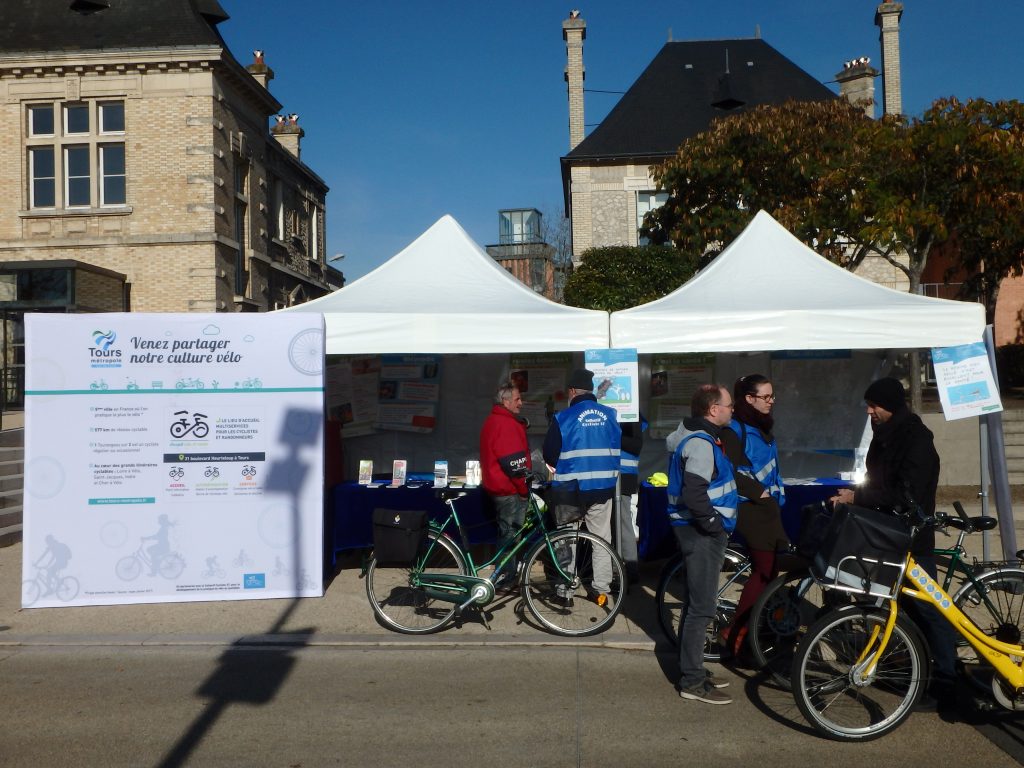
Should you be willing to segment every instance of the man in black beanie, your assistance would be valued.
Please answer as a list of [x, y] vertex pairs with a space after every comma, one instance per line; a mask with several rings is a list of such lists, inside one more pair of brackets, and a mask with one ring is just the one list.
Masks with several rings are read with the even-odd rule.
[[[887, 377], [875, 381], [865, 390], [864, 398], [873, 433], [866, 459], [866, 479], [854, 489], [841, 489], [833, 501], [888, 511], [902, 511], [915, 502], [926, 517], [934, 514], [940, 464], [932, 433], [907, 406], [904, 387], [898, 379]], [[943, 618], [930, 606], [913, 601], [908, 607], [924, 633], [932, 653], [933, 665], [930, 696], [925, 705], [945, 709], [955, 705], [955, 634]], [[912, 557], [935, 579], [936, 566], [933, 552], [935, 544], [934, 530], [930, 526], [922, 529], [913, 542]]]

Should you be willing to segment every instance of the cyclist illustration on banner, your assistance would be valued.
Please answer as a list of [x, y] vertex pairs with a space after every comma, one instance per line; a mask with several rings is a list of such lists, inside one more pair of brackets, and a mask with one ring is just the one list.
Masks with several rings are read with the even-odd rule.
[[43, 553], [33, 564], [36, 570], [34, 577], [23, 582], [22, 600], [23, 606], [30, 607], [41, 598], [53, 594], [60, 600], [66, 602], [77, 596], [79, 589], [79, 581], [71, 576], [61, 576], [62, 571], [67, 567], [72, 555], [69, 547], [49, 534], [45, 537], [46, 547]]
[[[185, 565], [183, 557], [176, 552], [171, 552], [170, 529], [175, 525], [166, 514], [160, 514], [157, 520], [159, 528], [154, 534], [140, 537], [140, 544], [136, 552], [121, 558], [116, 564], [115, 571], [120, 579], [128, 581], [133, 580], [141, 574], [143, 565], [148, 566], [150, 576], [161, 576], [168, 579], [176, 579], [183, 572]], [[152, 545], [146, 547], [146, 541], [154, 541]]]

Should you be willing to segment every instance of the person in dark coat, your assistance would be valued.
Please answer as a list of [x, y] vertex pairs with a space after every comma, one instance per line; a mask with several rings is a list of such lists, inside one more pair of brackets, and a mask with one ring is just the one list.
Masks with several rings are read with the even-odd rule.
[[[864, 398], [873, 434], [866, 458], [866, 480], [854, 489], [841, 489], [832, 500], [885, 511], [903, 511], [916, 503], [925, 517], [934, 515], [940, 464], [932, 433], [907, 405], [904, 387], [898, 379], [886, 377], [875, 381], [865, 391]], [[933, 673], [929, 692], [932, 700], [940, 709], [955, 705], [955, 634], [940, 614], [931, 606], [912, 600], [907, 608], [923, 631], [932, 653]], [[937, 572], [933, 550], [935, 545], [934, 529], [927, 525], [918, 533], [912, 545], [913, 558], [935, 579]]]

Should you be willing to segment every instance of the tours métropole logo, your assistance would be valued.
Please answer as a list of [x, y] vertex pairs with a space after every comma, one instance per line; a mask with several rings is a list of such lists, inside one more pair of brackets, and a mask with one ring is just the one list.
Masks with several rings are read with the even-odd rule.
[[121, 350], [114, 347], [118, 335], [112, 330], [108, 331], [96, 330], [92, 332], [92, 344], [89, 348], [91, 367], [96, 368], [121, 368]]

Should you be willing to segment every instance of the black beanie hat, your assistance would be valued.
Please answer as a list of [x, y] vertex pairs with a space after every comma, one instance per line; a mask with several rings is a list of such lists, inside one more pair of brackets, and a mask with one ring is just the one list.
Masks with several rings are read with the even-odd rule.
[[905, 390], [901, 382], [895, 378], [887, 377], [875, 381], [868, 387], [864, 394], [864, 400], [879, 406], [892, 413], [899, 411], [906, 407], [906, 399]]
[[593, 372], [587, 369], [574, 369], [571, 374], [568, 381], [568, 387], [578, 390], [592, 392], [594, 389], [594, 383], [593, 382], [594, 376]]

